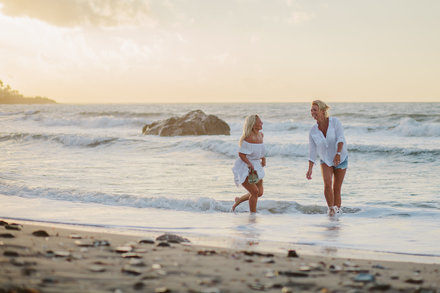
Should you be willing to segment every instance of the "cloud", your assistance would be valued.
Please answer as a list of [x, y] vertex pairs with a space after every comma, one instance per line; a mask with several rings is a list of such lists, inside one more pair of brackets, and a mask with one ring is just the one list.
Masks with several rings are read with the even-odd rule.
[[130, 24], [135, 24], [147, 18], [149, 9], [147, 0], [0, 0], [0, 5], [2, 5], [2, 14], [14, 17], [27, 17], [37, 19], [53, 25], [65, 27], [90, 26], [109, 27]]

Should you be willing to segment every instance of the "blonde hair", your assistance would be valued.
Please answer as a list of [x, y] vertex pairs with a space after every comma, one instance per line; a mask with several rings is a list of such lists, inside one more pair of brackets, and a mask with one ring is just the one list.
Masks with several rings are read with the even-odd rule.
[[320, 111], [324, 111], [325, 117], [326, 118], [330, 117], [329, 112], [330, 107], [324, 102], [320, 100], [314, 100], [312, 103], [312, 105], [317, 105]]
[[243, 142], [252, 132], [254, 126], [256, 122], [258, 115], [254, 114], [246, 117], [245, 122], [243, 126], [243, 131], [239, 141], [240, 148]]

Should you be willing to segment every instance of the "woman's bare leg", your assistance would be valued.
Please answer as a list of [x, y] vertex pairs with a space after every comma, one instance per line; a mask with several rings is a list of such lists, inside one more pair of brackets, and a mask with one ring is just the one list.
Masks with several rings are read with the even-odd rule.
[[[240, 197], [236, 197], [235, 200], [235, 202], [232, 208], [232, 211], [235, 211], [236, 207], [243, 202], [249, 200], [250, 194], [251, 193], [248, 193]], [[262, 179], [256, 184], [258, 188], [258, 197], [260, 197], [263, 195], [264, 189], [263, 185], [263, 181]]]
[[333, 173], [333, 167], [330, 167], [325, 164], [321, 164], [321, 167], [324, 185], [324, 193], [327, 204], [329, 208], [333, 207], [335, 204], [334, 200], [333, 187], [332, 181]]
[[236, 197], [235, 200], [235, 202], [233, 206], [232, 207], [232, 211], [235, 211], [235, 208], [240, 204], [245, 201], [249, 200], [250, 194], [248, 193], [240, 197]]
[[334, 205], [338, 207], [339, 209], [341, 206], [341, 189], [344, 178], [345, 177], [346, 169], [336, 169], [334, 172], [333, 192], [334, 198]]
[[251, 184], [246, 181], [241, 185], [249, 192], [249, 206], [251, 214], [256, 212], [256, 208], [259, 195], [259, 189], [257, 185], [258, 184]]

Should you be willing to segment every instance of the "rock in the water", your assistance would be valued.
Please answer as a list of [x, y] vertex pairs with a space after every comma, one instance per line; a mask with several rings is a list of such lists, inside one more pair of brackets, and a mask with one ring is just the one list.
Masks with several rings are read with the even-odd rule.
[[165, 241], [171, 243], [175, 243], [190, 242], [189, 240], [180, 236], [173, 234], [166, 233], [156, 238], [156, 241]]
[[154, 122], [143, 127], [143, 134], [149, 135], [172, 136], [199, 135], [230, 135], [230, 127], [226, 122], [214, 115], [206, 115], [202, 110], [194, 110], [181, 117], [172, 117], [168, 119]]

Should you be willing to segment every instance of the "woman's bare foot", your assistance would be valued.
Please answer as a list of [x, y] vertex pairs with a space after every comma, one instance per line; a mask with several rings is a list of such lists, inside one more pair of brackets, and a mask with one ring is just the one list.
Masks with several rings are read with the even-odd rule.
[[235, 202], [233, 206], [232, 207], [232, 212], [234, 212], [236, 207], [240, 204], [239, 200], [241, 199], [238, 197], [236, 197], [235, 200]]

